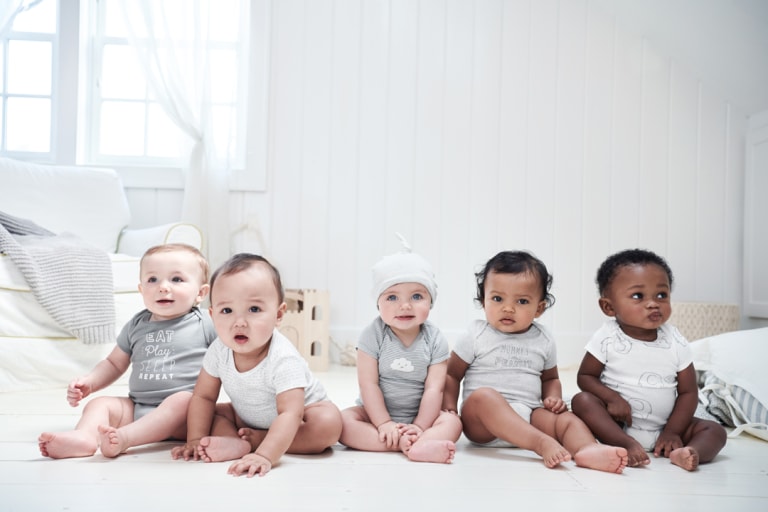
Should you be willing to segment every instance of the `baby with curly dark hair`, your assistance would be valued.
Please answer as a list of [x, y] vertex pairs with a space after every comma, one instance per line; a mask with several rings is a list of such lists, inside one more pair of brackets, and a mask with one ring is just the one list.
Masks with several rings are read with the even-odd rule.
[[450, 412], [456, 412], [460, 385], [463, 380], [461, 416], [465, 436], [476, 445], [498, 447], [517, 447], [533, 451], [541, 457], [547, 467], [552, 468], [572, 459], [579, 466], [621, 474], [627, 462], [627, 449], [599, 444], [583, 421], [569, 411], [562, 397], [562, 389], [557, 366], [555, 340], [548, 330], [534, 320], [555, 302], [550, 290], [552, 278], [543, 262], [529, 253], [521, 251], [502, 251], [489, 260], [482, 271], [477, 273], [477, 301], [484, 309], [485, 319], [473, 322], [468, 332], [457, 341], [450, 357], [442, 407]]
[[630, 249], [611, 255], [599, 267], [596, 279], [600, 295], [599, 306], [609, 319], [593, 336], [586, 346], [586, 353], [578, 371], [577, 382], [582, 392], [573, 397], [572, 406], [574, 411], [590, 428], [600, 441], [628, 449], [628, 466], [641, 466], [651, 463], [647, 452], [670, 458], [671, 462], [689, 471], [696, 470], [698, 464], [711, 461], [725, 445], [726, 433], [722, 426], [714, 422], [694, 417], [698, 401], [698, 391], [691, 349], [679, 331], [667, 322], [671, 314], [672, 271], [664, 259], [651, 251], [639, 249]]

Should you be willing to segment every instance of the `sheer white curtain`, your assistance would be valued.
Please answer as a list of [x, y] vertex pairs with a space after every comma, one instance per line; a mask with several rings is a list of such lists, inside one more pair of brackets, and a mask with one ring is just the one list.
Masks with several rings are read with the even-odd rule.
[[[166, 114], [193, 141], [185, 174], [185, 186], [182, 216], [184, 220], [195, 223], [202, 228], [205, 236], [207, 256], [212, 267], [216, 267], [229, 256], [230, 231], [229, 222], [229, 193], [230, 161], [228, 147], [234, 133], [222, 133], [220, 122], [214, 132], [215, 109], [212, 94], [212, 60], [216, 58], [210, 43], [213, 33], [210, 21], [219, 19], [213, 11], [217, 6], [216, 0], [186, 0], [182, 1], [133, 0], [121, 2], [130, 38], [137, 51], [149, 84]], [[233, 76], [230, 82], [231, 87], [237, 87], [238, 78]]]
[[15, 19], [18, 14], [33, 7], [43, 0], [0, 0], [0, 38], [5, 36], [12, 26]]

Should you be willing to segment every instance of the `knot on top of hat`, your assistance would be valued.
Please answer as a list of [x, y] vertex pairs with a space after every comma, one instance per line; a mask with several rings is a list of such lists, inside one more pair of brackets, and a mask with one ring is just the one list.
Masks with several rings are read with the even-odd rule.
[[402, 251], [384, 257], [372, 267], [373, 279], [373, 290], [376, 300], [388, 288], [397, 284], [413, 282], [423, 285], [429, 292], [433, 306], [437, 296], [437, 285], [432, 268], [428, 261], [421, 256], [412, 252], [410, 246], [402, 235], [396, 233], [403, 247]]

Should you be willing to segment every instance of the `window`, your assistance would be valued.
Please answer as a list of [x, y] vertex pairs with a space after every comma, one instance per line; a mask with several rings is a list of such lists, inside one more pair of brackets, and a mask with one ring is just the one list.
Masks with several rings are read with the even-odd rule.
[[[90, 3], [93, 27], [88, 38], [92, 53], [89, 88], [91, 117], [89, 127], [89, 161], [109, 163], [131, 161], [165, 162], [174, 165], [181, 165], [191, 149], [191, 141], [167, 115], [151, 84], [145, 80], [144, 66], [131, 43], [126, 14], [134, 14], [130, 19], [137, 19], [137, 3], [123, 0], [101, 0]], [[247, 56], [245, 25], [239, 24], [247, 10], [247, 3], [240, 0], [165, 0], [153, 3], [161, 19], [153, 19], [159, 24], [166, 21], [149, 34], [143, 31], [134, 33], [134, 41], [145, 56], [153, 50], [178, 67], [179, 75], [163, 74], [163, 78], [178, 79], [170, 88], [209, 87], [215, 150], [236, 167], [243, 167], [244, 153], [242, 133], [245, 125], [243, 110], [236, 107], [245, 103], [245, 82], [239, 78], [245, 68], [242, 64]]]
[[[10, 30], [0, 42], [0, 98], [0, 154], [16, 158], [61, 163], [111, 166], [119, 170], [130, 186], [174, 186], [181, 183], [180, 170], [187, 163], [193, 140], [167, 115], [168, 98], [145, 77], [148, 64], [135, 49], [166, 55], [173, 51], [173, 61], [182, 63], [182, 86], [195, 82], [195, 66], [205, 54], [211, 67], [207, 73], [213, 145], [219, 155], [224, 155], [233, 175], [231, 186], [236, 189], [263, 189], [266, 158], [266, 105], [270, 1], [230, 0], [154, 0], [150, 6], [171, 14], [166, 24], [156, 30], [131, 32], [125, 19], [140, 3], [130, 0], [39, 0], [28, 10], [17, 16]], [[196, 47], [191, 32], [201, 22], [208, 35], [204, 48]]]
[[18, 14], [10, 28], [0, 41], [0, 128], [0, 150], [3, 155], [20, 158], [34, 157], [45, 160], [50, 158], [54, 150], [53, 126], [56, 83], [54, 76], [54, 67], [57, 55], [57, 15], [56, 2], [48, 0]]

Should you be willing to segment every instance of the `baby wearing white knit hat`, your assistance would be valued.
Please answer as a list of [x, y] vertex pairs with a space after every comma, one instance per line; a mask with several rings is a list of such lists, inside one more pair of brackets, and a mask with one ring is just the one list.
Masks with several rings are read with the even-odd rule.
[[430, 294], [432, 307], [434, 305], [437, 295], [437, 285], [432, 268], [428, 261], [418, 254], [413, 253], [403, 237], [398, 234], [403, 246], [403, 251], [384, 257], [372, 267], [373, 281], [373, 289], [374, 295], [377, 300], [385, 290], [392, 286], [402, 283], [418, 283], [424, 286]]
[[412, 253], [407, 243], [398, 235], [404, 248], [399, 252], [384, 257], [372, 267], [373, 289], [379, 314], [360, 334], [357, 346], [357, 369], [360, 394], [354, 405], [342, 411], [342, 431], [339, 442], [351, 448], [373, 451], [400, 451], [414, 462], [452, 463], [456, 450], [455, 443], [461, 435], [462, 423], [458, 415], [441, 410], [443, 385], [450, 351], [447, 339], [428, 318], [437, 295], [437, 287], [432, 267], [422, 256]]

